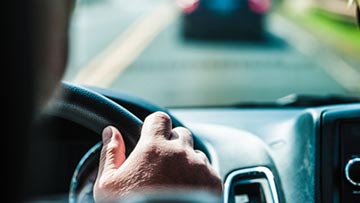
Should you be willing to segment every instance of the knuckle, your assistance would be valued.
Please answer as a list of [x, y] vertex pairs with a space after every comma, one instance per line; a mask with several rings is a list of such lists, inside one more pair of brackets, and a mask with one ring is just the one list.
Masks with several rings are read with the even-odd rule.
[[199, 150], [195, 150], [196, 154], [198, 155], [200, 159], [204, 161], [206, 163], [209, 161], [207, 155], [206, 157], [205, 153]]
[[158, 120], [159, 119], [166, 121], [170, 121], [170, 119], [169, 115], [163, 112], [156, 112], [152, 114], [149, 116], [149, 118]]
[[178, 128], [174, 128], [179, 132], [181, 132], [181, 134], [192, 137], [192, 133], [190, 132], [191, 131], [184, 127], [176, 127]]
[[181, 136], [183, 137], [184, 141], [192, 147], [193, 147], [194, 143], [193, 137], [191, 132], [187, 129], [185, 128], [181, 128], [182, 132], [183, 132]]
[[190, 142], [193, 142], [193, 138], [192, 133], [186, 128], [182, 127], [178, 127], [173, 130], [179, 134], [179, 135], [185, 139]]

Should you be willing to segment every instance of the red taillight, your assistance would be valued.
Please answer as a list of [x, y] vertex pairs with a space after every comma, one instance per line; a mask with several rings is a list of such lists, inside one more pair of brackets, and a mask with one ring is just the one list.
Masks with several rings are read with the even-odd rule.
[[256, 13], [262, 14], [269, 10], [271, 6], [271, 4], [270, 0], [249, 0], [249, 6], [252, 11]]
[[188, 14], [193, 12], [198, 8], [199, 4], [199, 0], [177, 0], [177, 5], [183, 12]]

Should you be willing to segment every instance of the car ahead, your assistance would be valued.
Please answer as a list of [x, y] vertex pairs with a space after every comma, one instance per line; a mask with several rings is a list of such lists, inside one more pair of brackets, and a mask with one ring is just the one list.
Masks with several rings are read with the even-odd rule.
[[265, 24], [264, 23], [266, 13], [270, 7], [270, 0], [178, 0], [178, 6], [182, 11], [182, 35], [186, 38], [249, 38], [258, 39], [263, 37]]

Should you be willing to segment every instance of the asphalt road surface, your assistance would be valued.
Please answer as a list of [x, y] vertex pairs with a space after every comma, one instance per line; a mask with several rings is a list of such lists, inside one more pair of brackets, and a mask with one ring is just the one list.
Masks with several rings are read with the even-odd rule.
[[283, 17], [275, 13], [271, 13], [267, 17], [266, 39], [260, 42], [248, 41], [210, 41], [186, 40], [181, 37], [181, 14], [174, 5], [174, 1], [160, 0], [114, 0], [90, 1], [80, 1], [74, 16], [70, 33], [71, 41], [70, 60], [66, 80], [82, 84], [99, 86], [127, 92], [141, 97], [161, 106], [171, 107], [178, 106], [196, 106], [223, 105], [242, 102], [270, 102], [290, 94], [328, 95], [333, 94], [360, 96], [360, 64], [357, 60], [347, 61], [338, 55], [336, 51], [322, 44], [305, 30]]

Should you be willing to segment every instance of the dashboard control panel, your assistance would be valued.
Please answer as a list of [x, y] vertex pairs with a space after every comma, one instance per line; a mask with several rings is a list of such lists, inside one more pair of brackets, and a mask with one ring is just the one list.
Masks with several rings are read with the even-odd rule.
[[342, 177], [340, 183], [340, 187], [341, 191], [340, 195], [342, 202], [346, 202], [351, 203], [356, 202], [360, 202], [360, 121], [346, 120], [341, 122], [340, 133], [340, 160], [342, 171], [341, 169]]
[[348, 110], [344, 109], [325, 112], [322, 117], [322, 129], [321, 144], [321, 164], [319, 172], [320, 178], [321, 202], [338, 203], [360, 203], [360, 110]]

